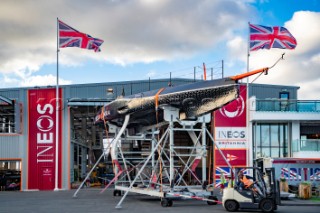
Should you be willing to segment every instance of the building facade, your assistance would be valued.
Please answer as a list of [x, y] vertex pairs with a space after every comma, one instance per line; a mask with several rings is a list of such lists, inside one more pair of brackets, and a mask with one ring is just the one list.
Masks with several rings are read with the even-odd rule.
[[[93, 120], [100, 107], [118, 97], [160, 88], [194, 82], [189, 79], [165, 79], [157, 80], [109, 83], [60, 86], [59, 101], [55, 99], [55, 88], [49, 87], [0, 89], [0, 172], [8, 175], [8, 182], [16, 182], [20, 184], [14, 189], [27, 190], [39, 190], [70, 189], [72, 182], [81, 181], [88, 172], [88, 165], [93, 165], [102, 153], [103, 141], [107, 133], [103, 128], [93, 125]], [[320, 101], [299, 101], [297, 95], [299, 87], [290, 86], [251, 84], [247, 88], [245, 84], [240, 86], [240, 92], [246, 94], [248, 90], [248, 97], [242, 95], [242, 100], [237, 100], [235, 106], [229, 105], [226, 111], [220, 111], [221, 116], [227, 115], [232, 118], [230, 123], [215, 121], [220, 115], [213, 115], [213, 124], [217, 129], [213, 134], [224, 150], [230, 161], [238, 160], [238, 165], [252, 165], [254, 159], [260, 157], [303, 157], [320, 158]], [[236, 122], [234, 117], [244, 111], [242, 119]], [[219, 163], [217, 155], [215, 161], [216, 166], [224, 167], [223, 163]], [[59, 111], [55, 111], [57, 104]]]

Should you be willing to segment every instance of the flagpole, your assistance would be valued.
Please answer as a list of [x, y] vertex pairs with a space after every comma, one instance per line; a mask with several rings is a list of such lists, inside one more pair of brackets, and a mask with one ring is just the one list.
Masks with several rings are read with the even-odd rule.
[[59, 190], [58, 185], [58, 180], [59, 174], [58, 176], [59, 167], [58, 169], [59, 161], [59, 155], [58, 157], [59, 151], [59, 110], [59, 22], [57, 17], [57, 58], [56, 77], [56, 126], [55, 149], [55, 186], [54, 191], [58, 191]]
[[[247, 136], [247, 146], [246, 150], [247, 158], [247, 166], [251, 166], [250, 163], [250, 151], [249, 153], [250, 147], [250, 138], [249, 127], [250, 123], [249, 118], [249, 111], [250, 113], [249, 106], [250, 108], [249, 99], [249, 78], [246, 78], [246, 89], [247, 87], [246, 94], [246, 107], [247, 111], [246, 116]], [[247, 50], [247, 72], [249, 72], [249, 66], [250, 48], [250, 22], [248, 22], [248, 33]]]
[[[250, 22], [248, 22], [248, 31], [249, 29], [248, 34], [248, 39], [247, 46], [248, 44], [247, 49], [247, 72], [249, 72], [249, 64], [250, 50]], [[247, 82], [248, 84], [249, 80], [247, 77]]]

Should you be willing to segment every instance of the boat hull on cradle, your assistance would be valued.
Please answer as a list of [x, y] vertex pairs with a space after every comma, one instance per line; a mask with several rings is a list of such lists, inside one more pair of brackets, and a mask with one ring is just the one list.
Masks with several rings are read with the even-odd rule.
[[154, 90], [141, 93], [116, 99], [103, 107], [100, 110], [95, 119], [95, 123], [103, 123], [107, 121], [118, 126], [122, 126], [125, 115], [130, 114], [130, 121], [128, 127], [148, 126], [163, 122], [163, 111], [162, 106], [170, 106], [179, 109], [179, 120], [191, 120], [220, 108], [237, 98], [239, 93], [239, 86], [236, 81], [225, 78], [221, 79], [208, 81], [204, 81], [172, 87], [163, 88], [159, 90]]

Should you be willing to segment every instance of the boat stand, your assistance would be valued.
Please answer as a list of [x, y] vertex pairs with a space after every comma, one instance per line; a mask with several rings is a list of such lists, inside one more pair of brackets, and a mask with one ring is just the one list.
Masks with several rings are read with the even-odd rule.
[[[217, 198], [213, 192], [213, 187], [208, 185], [206, 172], [207, 152], [207, 139], [214, 142], [213, 138], [205, 125], [211, 121], [211, 114], [204, 115], [192, 121], [179, 121], [179, 110], [171, 107], [164, 107], [164, 120], [169, 124], [159, 139], [160, 130], [156, 131], [152, 128], [152, 132], [146, 132], [142, 133], [143, 137], [139, 136], [131, 136], [127, 133], [120, 138], [118, 134], [120, 140], [116, 140], [119, 145], [113, 145], [113, 161], [115, 165], [115, 176], [119, 171], [121, 173], [115, 182], [115, 188], [114, 195], [121, 195], [121, 191], [125, 192], [118, 204], [117, 203], [116, 208], [123, 208], [121, 206], [129, 192], [158, 197], [161, 199], [161, 205], [165, 207], [172, 206], [174, 199], [194, 199], [206, 201], [209, 205], [217, 204]], [[124, 144], [129, 143], [135, 143], [138, 140], [151, 142], [151, 147], [148, 155], [139, 162], [134, 163], [128, 156], [132, 156], [138, 153], [127, 151]], [[192, 141], [192, 145], [183, 146], [175, 144], [174, 137], [175, 132], [187, 131]], [[202, 166], [201, 175], [195, 173], [200, 161]], [[132, 171], [136, 171], [135, 176], [131, 175]], [[128, 165], [133, 168], [135, 169], [128, 169]], [[220, 153], [224, 156], [219, 148]]]

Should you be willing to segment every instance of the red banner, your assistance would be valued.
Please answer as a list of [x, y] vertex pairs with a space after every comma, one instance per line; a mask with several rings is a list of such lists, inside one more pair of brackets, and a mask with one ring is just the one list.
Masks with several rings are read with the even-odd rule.
[[216, 146], [214, 153], [214, 168], [215, 186], [218, 186], [222, 184], [220, 177], [222, 173], [226, 176], [230, 176], [230, 169], [226, 167], [228, 167], [227, 161], [231, 166], [247, 166], [247, 143], [246, 101], [246, 94], [247, 90], [245, 85], [240, 85], [240, 93], [238, 98], [225, 106], [214, 113], [214, 137], [216, 145], [221, 149], [224, 156], [226, 160], [222, 157]]
[[225, 106], [216, 111], [215, 112], [215, 126], [218, 127], [246, 127], [246, 87], [245, 85], [241, 85], [239, 91], [240, 93], [238, 98]]
[[[56, 156], [56, 89], [34, 89], [28, 91], [28, 111], [29, 117], [28, 126], [29, 130], [28, 135], [28, 189], [53, 190], [55, 186]], [[62, 160], [61, 154], [62, 138], [61, 134], [62, 126], [62, 111], [60, 107], [58, 114], [59, 118], [58, 128], [59, 127], [58, 145], [59, 151], [58, 159], [60, 159], [58, 163], [58, 188], [61, 188], [61, 170]], [[59, 106], [62, 106], [61, 99], [62, 92], [60, 88], [59, 93]]]
[[[246, 149], [243, 149], [239, 150], [221, 150], [223, 154], [231, 166], [246, 166]], [[218, 150], [216, 148], [215, 153], [215, 164], [221, 166], [228, 166], [226, 162], [223, 158]]]

